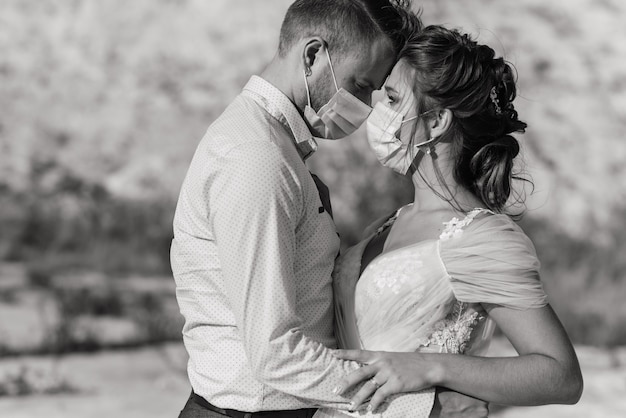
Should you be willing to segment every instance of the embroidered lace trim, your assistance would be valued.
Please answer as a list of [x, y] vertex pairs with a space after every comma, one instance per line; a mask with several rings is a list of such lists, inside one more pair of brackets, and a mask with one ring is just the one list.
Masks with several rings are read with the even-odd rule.
[[466, 214], [464, 218], [460, 220], [456, 217], [452, 218], [449, 222], [444, 222], [445, 228], [443, 232], [440, 235], [439, 239], [444, 241], [461, 236], [463, 232], [463, 228], [467, 226], [473, 221], [476, 216], [482, 212], [488, 212], [493, 214], [493, 212], [487, 209], [480, 208], [476, 208]]
[[[482, 212], [495, 213], [490, 210], [482, 208], [476, 208], [471, 211], [462, 219], [455, 217], [447, 222], [443, 222], [445, 227], [443, 232], [440, 234], [439, 239], [443, 241], [460, 236], [463, 232], [463, 228], [467, 226], [473, 221], [476, 216]], [[400, 208], [386, 221], [376, 230], [376, 234], [379, 234], [396, 221], [400, 212], [404, 208]], [[412, 205], [410, 204], [406, 206]]]
[[455, 354], [463, 354], [467, 348], [470, 340], [473, 329], [484, 316], [473, 310], [467, 310], [469, 304], [457, 301], [449, 315], [435, 324], [433, 333], [429, 338], [427, 345], [433, 344], [442, 347], [443, 352]]

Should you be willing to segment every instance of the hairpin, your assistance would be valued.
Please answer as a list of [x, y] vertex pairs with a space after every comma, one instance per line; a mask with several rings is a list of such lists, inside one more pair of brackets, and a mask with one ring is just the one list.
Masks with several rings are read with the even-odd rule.
[[490, 92], [490, 98], [495, 108], [495, 112], [498, 116], [502, 113], [501, 109], [499, 105], [498, 98], [496, 90], [496, 86], [493, 86]]

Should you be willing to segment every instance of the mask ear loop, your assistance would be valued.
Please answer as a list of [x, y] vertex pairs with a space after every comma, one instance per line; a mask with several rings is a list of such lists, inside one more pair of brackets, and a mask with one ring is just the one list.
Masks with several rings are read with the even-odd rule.
[[308, 104], [310, 108], [311, 106], [311, 104], [310, 93], [307, 79], [306, 70], [303, 69], [303, 74], [307, 96]]
[[414, 147], [419, 148], [424, 147], [422, 146], [430, 145], [429, 147], [429, 151], [427, 152], [430, 152], [430, 149], [434, 148], [434, 146], [435, 144], [432, 143], [438, 139], [437, 137], [434, 137], [426, 141], [424, 141], [418, 144], [413, 145]]
[[403, 119], [402, 123], [400, 124], [402, 125], [408, 122], [418, 119], [419, 115], [418, 117], [417, 115], [407, 119]]
[[328, 49], [327, 45], [326, 47], [325, 45], [325, 50], [329, 64], [329, 65], [333, 79], [334, 84], [337, 91], [339, 91], [338, 85], [336, 79], [332, 63]]
[[411, 121], [418, 119], [420, 115], [416, 115], [416, 116], [411, 117], [407, 119], [403, 119], [398, 130], [399, 133], [402, 129], [402, 125]]
[[[437, 137], [432, 137], [428, 140], [414, 145], [413, 146], [418, 149], [426, 145], [428, 145], [432, 144], [426, 153], [429, 154], [434, 151], [434, 147], [437, 143], [432, 143], [437, 140]], [[415, 119], [423, 116], [436, 110], [437, 109], [431, 109], [416, 116], [407, 120]]]
[[[421, 161], [426, 154], [430, 155], [433, 160], [437, 159], [437, 155], [435, 151], [435, 145], [437, 144], [432, 144], [432, 142], [437, 140], [437, 138], [432, 138], [429, 140], [414, 146], [419, 149], [417, 154], [414, 158], [409, 167], [409, 172], [413, 175], [417, 170]], [[419, 147], [426, 145], [427, 144], [431, 144], [426, 152], [420, 152]]]
[[[416, 172], [419, 165], [425, 154], [430, 155], [433, 160], [436, 160], [438, 157], [435, 151], [435, 147], [438, 142], [439, 138], [433, 137], [428, 140], [412, 146], [419, 150], [417, 154], [409, 166], [409, 170], [412, 176]], [[437, 109], [432, 109], [415, 116], [414, 118], [422, 117], [423, 115], [427, 114], [436, 110]], [[427, 152], [419, 152], [421, 147], [422, 147], [427, 145], [429, 146]]]

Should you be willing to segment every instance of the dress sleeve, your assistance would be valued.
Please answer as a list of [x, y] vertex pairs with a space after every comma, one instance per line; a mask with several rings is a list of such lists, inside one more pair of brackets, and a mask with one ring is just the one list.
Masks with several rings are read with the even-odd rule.
[[440, 239], [440, 251], [441, 257], [450, 278], [450, 282], [456, 299], [462, 302], [494, 304], [516, 309], [526, 309], [544, 307], [547, 303], [547, 298], [540, 281], [539, 270], [540, 265], [534, 246], [531, 241], [518, 225], [506, 215], [496, 214], [482, 214], [462, 229], [448, 234]]

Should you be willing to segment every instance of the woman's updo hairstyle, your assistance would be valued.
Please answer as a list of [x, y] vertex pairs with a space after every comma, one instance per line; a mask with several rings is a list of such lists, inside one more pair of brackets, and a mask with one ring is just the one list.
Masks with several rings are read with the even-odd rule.
[[527, 125], [519, 119], [512, 103], [516, 95], [515, 76], [511, 67], [501, 58], [495, 58], [495, 51], [486, 45], [479, 45], [466, 34], [439, 26], [428, 26], [410, 38], [399, 57], [415, 70], [414, 87], [415, 93], [420, 99], [418, 114], [435, 109], [448, 109], [453, 113], [452, 123], [440, 140], [451, 144], [451, 150], [454, 160], [454, 177], [456, 181], [474, 194], [490, 209], [497, 212], [502, 212], [511, 193], [511, 181], [520, 178], [513, 174], [513, 161], [519, 152], [519, 143], [510, 133], [524, 131]]

